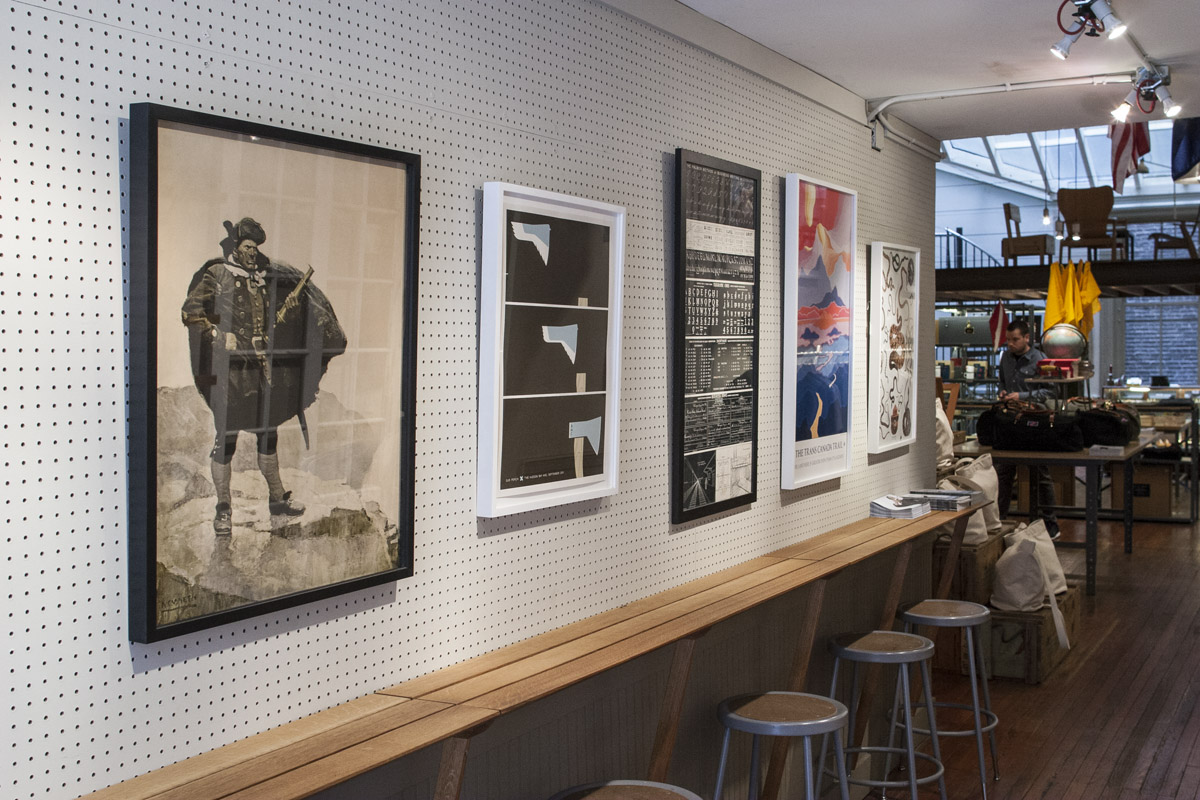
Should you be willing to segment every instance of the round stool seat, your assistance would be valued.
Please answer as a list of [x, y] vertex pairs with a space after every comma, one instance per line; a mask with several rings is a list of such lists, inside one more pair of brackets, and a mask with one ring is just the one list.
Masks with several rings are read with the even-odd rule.
[[919, 602], [901, 613], [901, 617], [904, 622], [916, 625], [939, 627], [967, 627], [982, 624], [991, 615], [989, 610], [985, 605], [959, 600], [930, 599]]
[[917, 662], [931, 658], [934, 650], [934, 643], [927, 638], [916, 634], [887, 631], [875, 631], [867, 633], [857, 633], [847, 634], [833, 638], [830, 642], [830, 651], [835, 657], [855, 662], [900, 664]]
[[698, 795], [678, 787], [656, 782], [633, 780], [615, 780], [578, 786], [563, 791], [555, 795], [551, 800], [702, 800]]
[[843, 728], [848, 717], [848, 710], [841, 702], [814, 694], [779, 691], [748, 694], [727, 699], [719, 705], [718, 717], [726, 727], [758, 735], [794, 737], [824, 734]]

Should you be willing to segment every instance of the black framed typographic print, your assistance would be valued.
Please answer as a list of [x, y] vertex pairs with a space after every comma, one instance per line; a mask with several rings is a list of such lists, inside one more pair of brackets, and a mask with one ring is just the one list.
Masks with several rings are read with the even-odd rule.
[[680, 149], [676, 153], [676, 199], [677, 203], [672, 426], [672, 523], [680, 523], [750, 503], [756, 499], [759, 285], [761, 172], [723, 160]]
[[417, 243], [420, 158], [413, 154], [152, 104], [131, 106], [130, 173], [130, 639], [152, 642], [412, 575]]

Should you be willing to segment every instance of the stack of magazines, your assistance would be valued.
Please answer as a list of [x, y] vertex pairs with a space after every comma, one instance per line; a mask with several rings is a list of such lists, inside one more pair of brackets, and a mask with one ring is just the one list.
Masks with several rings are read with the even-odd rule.
[[965, 490], [927, 489], [916, 489], [903, 496], [923, 499], [927, 500], [934, 511], [954, 511], [968, 508], [974, 503], [982, 499], [982, 492]]
[[912, 519], [931, 513], [931, 507], [928, 499], [918, 497], [910, 495], [897, 495], [889, 494], [871, 501], [870, 508], [870, 517], [877, 517], [907, 519]]

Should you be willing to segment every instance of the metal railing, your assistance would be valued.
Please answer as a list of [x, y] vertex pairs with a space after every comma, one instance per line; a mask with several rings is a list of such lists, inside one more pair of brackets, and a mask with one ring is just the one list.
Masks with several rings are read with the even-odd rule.
[[957, 231], [945, 228], [942, 233], [936, 233], [935, 269], [949, 269], [995, 267], [1003, 266], [1002, 262]]

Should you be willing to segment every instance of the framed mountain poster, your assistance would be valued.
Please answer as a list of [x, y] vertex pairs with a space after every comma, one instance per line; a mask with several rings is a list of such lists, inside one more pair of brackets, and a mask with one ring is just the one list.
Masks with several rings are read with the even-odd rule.
[[854, 374], [854, 310], [857, 194], [853, 191], [830, 185], [796, 174], [787, 174], [785, 182], [785, 201], [782, 350], [781, 487], [788, 490], [839, 476], [850, 471], [852, 458], [852, 385]]

